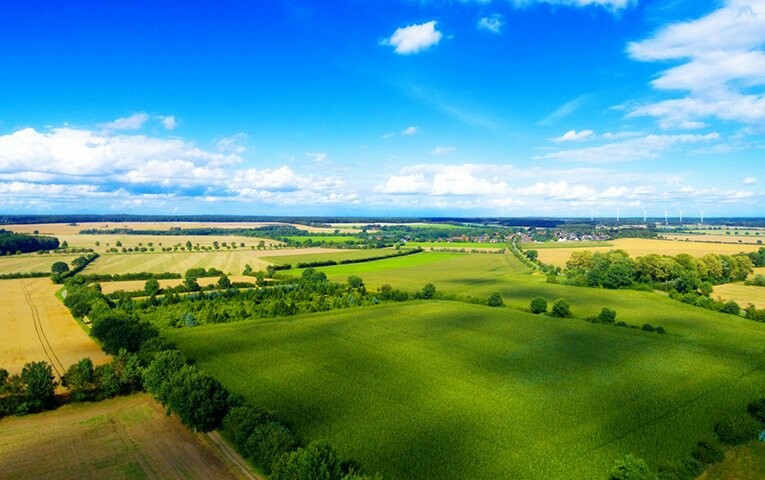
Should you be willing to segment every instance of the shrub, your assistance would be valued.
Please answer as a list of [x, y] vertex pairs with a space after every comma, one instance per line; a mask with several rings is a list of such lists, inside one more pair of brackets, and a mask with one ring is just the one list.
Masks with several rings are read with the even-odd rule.
[[488, 301], [488, 306], [493, 307], [498, 307], [503, 305], [504, 303], [501, 295], [500, 292], [494, 292], [489, 296]]
[[655, 332], [659, 334], [666, 334], [666, 331], [663, 327], [659, 326], [655, 328]]
[[611, 471], [609, 478], [609, 480], [654, 480], [657, 478], [655, 474], [651, 472], [646, 462], [643, 460], [631, 454], [627, 454], [622, 460], [618, 461]]
[[643, 325], [641, 329], [644, 331], [650, 332], [654, 332], [655, 330], [655, 328], [650, 324], [647, 323]]
[[547, 302], [544, 298], [540, 297], [535, 297], [537, 298], [532, 299], [530, 305], [530, 309], [532, 313], [537, 314], [546, 312], [548, 307]]
[[553, 316], [564, 318], [570, 316], [570, 307], [568, 303], [563, 299], [557, 299], [552, 305], [551, 312]]
[[423, 299], [432, 299], [435, 295], [436, 291], [436, 287], [433, 284], [429, 283], [424, 286], [422, 290], [421, 295]]
[[616, 315], [616, 311], [607, 307], [603, 307], [597, 318], [600, 322], [604, 323], [613, 324], [615, 321]]
[[734, 300], [730, 300], [725, 302], [720, 310], [723, 313], [729, 314], [738, 315], [740, 311], [740, 307]]
[[748, 411], [750, 415], [762, 422], [765, 423], [765, 397], [758, 400], [749, 404], [748, 407]]
[[737, 445], [747, 442], [756, 438], [762, 426], [759, 421], [748, 415], [732, 417], [722, 421], [715, 425], [715, 430], [721, 443], [732, 445]]
[[721, 462], [725, 457], [725, 452], [718, 444], [706, 441], [700, 441], [692, 453], [693, 458], [705, 465], [707, 465]]

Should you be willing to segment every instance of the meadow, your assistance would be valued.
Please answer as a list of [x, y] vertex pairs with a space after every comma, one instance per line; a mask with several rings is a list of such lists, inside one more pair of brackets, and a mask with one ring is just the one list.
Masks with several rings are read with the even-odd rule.
[[90, 478], [129, 479], [227, 479], [254, 478], [244, 475], [218, 452], [207, 437], [192, 433], [175, 417], [167, 416], [164, 409], [147, 394], [136, 394], [129, 397], [121, 397], [100, 402], [66, 405], [56, 410], [23, 417], [7, 418], [0, 422], [0, 478], [23, 480], [50, 478], [61, 480], [78, 480]]
[[[236, 393], [271, 410], [289, 422], [304, 439], [328, 438], [345, 457], [356, 459], [365, 470], [381, 472], [386, 479], [451, 478], [604, 479], [614, 460], [631, 451], [653, 464], [686, 456], [699, 439], [712, 437], [713, 423], [728, 412], [743, 409], [748, 400], [762, 394], [765, 383], [765, 326], [742, 319], [695, 309], [645, 291], [621, 299], [616, 291], [609, 304], [621, 313], [634, 306], [633, 314], [666, 326], [668, 335], [585, 322], [580, 319], [557, 319], [506, 308], [493, 309], [459, 302], [425, 301], [383, 305], [284, 319], [252, 321], [164, 331], [179, 348]], [[575, 303], [576, 288], [567, 287], [568, 297]], [[575, 315], [582, 315], [585, 309], [577, 303]]]
[[685, 253], [695, 256], [702, 256], [708, 253], [726, 254], [731, 255], [737, 253], [754, 251], [758, 250], [759, 245], [751, 244], [730, 244], [650, 239], [628, 238], [611, 241], [609, 246], [601, 246], [593, 247], [568, 245], [568, 248], [538, 248], [538, 259], [544, 263], [563, 267], [570, 257], [572, 252], [580, 250], [584, 248], [588, 250], [603, 252], [616, 249], [621, 249], [629, 253], [632, 258], [653, 253], [673, 256], [681, 253]]

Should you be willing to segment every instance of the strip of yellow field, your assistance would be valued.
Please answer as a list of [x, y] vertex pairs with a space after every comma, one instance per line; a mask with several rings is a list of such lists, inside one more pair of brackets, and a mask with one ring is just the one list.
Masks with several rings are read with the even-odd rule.
[[765, 308], [765, 287], [755, 286], [748, 286], [740, 282], [733, 283], [720, 285], [714, 287], [713, 294], [715, 297], [719, 297], [725, 300], [733, 300], [743, 307], [751, 303], [760, 309]]
[[168, 230], [175, 228], [256, 228], [273, 225], [290, 225], [300, 229], [315, 233], [333, 233], [336, 227], [314, 227], [298, 224], [275, 222], [84, 222], [75, 224], [58, 223], [40, 224], [22, 224], [2, 225], [4, 229], [20, 233], [32, 233], [36, 231], [40, 234], [59, 235], [71, 235], [78, 234], [81, 230], [92, 229], [97, 229], [101, 230], [110, 229], [155, 230]]
[[47, 360], [54, 368], [54, 372], [59, 376], [71, 365], [84, 357], [90, 357], [95, 364], [105, 363], [108, 359], [97, 344], [88, 336], [76, 322], [66, 307], [54, 296], [59, 287], [46, 278], [33, 279], [0, 280], [0, 333], [0, 367], [7, 369], [12, 374], [19, 373], [26, 362]]
[[765, 236], [761, 235], [758, 232], [758, 235], [736, 235], [714, 234], [663, 234], [664, 237], [670, 240], [674, 240], [700, 242], [731, 243], [738, 243], [755, 244], [759, 241], [761, 243], [765, 242]]
[[654, 253], [673, 256], [681, 253], [685, 253], [695, 256], [702, 256], [709, 253], [725, 254], [730, 255], [742, 252], [757, 251], [760, 245], [750, 244], [734, 244], [712, 243], [692, 242], [654, 239], [626, 238], [612, 241], [613, 246], [586, 247], [542, 248], [538, 249], [538, 258], [544, 263], [563, 267], [570, 257], [572, 252], [586, 250], [597, 252], [604, 252], [618, 249], [625, 250], [633, 258]]
[[[101, 282], [102, 293], [106, 294], [110, 294], [121, 290], [127, 292], [131, 292], [144, 290], [146, 282], [145, 280], [132, 280], [130, 281]], [[181, 279], [165, 279], [158, 281], [160, 288], [166, 288], [175, 287], [182, 284], [185, 280]], [[202, 287], [216, 284], [220, 277], [206, 277], [197, 279], [197, 283]], [[243, 276], [229, 276], [230, 282], [240, 282], [255, 283], [257, 278], [250, 276]]]

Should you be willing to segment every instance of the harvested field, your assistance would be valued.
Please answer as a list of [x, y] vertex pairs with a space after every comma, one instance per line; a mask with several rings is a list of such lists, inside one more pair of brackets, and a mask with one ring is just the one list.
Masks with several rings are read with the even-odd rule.
[[240, 275], [248, 263], [255, 270], [263, 270], [272, 263], [282, 263], [274, 260], [277, 256], [308, 255], [342, 252], [344, 250], [321, 248], [307, 248], [305, 249], [291, 249], [254, 251], [241, 249], [228, 251], [202, 252], [149, 253], [115, 254], [104, 255], [92, 263], [85, 269], [84, 273], [116, 274], [145, 272], [156, 273], [170, 272], [184, 274], [189, 268], [216, 268], [230, 275]]
[[74, 235], [85, 229], [104, 229], [127, 228], [135, 230], [169, 230], [173, 228], [255, 228], [272, 225], [290, 225], [303, 230], [319, 233], [333, 233], [336, 228], [310, 227], [305, 225], [276, 222], [112, 222], [84, 222], [73, 225], [61, 223], [41, 224], [25, 224], [3, 225], [3, 229], [21, 233], [33, 233], [36, 229], [40, 234], [59, 235]]
[[539, 258], [542, 262], [558, 266], [564, 266], [574, 251], [586, 250], [604, 252], [617, 249], [625, 250], [632, 258], [654, 253], [674, 256], [681, 253], [685, 253], [695, 256], [702, 256], [709, 253], [725, 254], [730, 255], [742, 252], [756, 251], [760, 245], [748, 244], [731, 244], [692, 242], [667, 240], [626, 238], [612, 241], [612, 246], [556, 248], [539, 248]]
[[60, 261], [70, 264], [76, 258], [83, 254], [70, 255], [56, 254], [22, 254], [24, 255], [0, 256], [0, 274], [42, 272], [50, 272], [52, 263]]
[[744, 282], [737, 282], [728, 284], [718, 285], [714, 287], [713, 294], [714, 297], [719, 297], [725, 300], [733, 300], [741, 306], [744, 307], [750, 303], [761, 309], [765, 307], [765, 287], [757, 286], [749, 286], [742, 283]]
[[46, 278], [34, 279], [0, 280], [0, 329], [3, 333], [0, 343], [0, 367], [6, 368], [11, 374], [19, 373], [26, 362], [44, 360], [53, 365], [55, 373], [60, 375], [72, 364], [85, 357], [89, 357], [97, 364], [106, 362], [107, 357], [100, 348], [83, 330], [75, 321], [66, 307], [54, 296], [59, 287]]
[[[224, 235], [135, 235], [121, 234], [115, 235], [107, 234], [82, 235], [78, 234], [60, 234], [56, 236], [62, 244], [65, 240], [70, 247], [91, 248], [100, 253], [106, 253], [113, 247], [120, 248], [153, 247], [158, 253], [163, 248], [176, 246], [185, 248], [186, 243], [190, 241], [193, 246], [213, 247], [214, 243], [231, 245], [235, 245], [237, 250], [250, 250], [262, 241], [267, 245], [276, 245], [282, 243], [268, 239], [252, 237]], [[225, 247], [220, 247], [224, 252], [229, 250]], [[117, 242], [121, 243], [121, 247], [116, 247]], [[241, 244], [246, 245], [241, 248]]]
[[[144, 290], [146, 280], [130, 280], [132, 281], [100, 282], [103, 294], [109, 294], [120, 290], [128, 292]], [[181, 279], [166, 279], [164, 280], [158, 280], [161, 288], [175, 287], [182, 284], [185, 280]], [[197, 282], [200, 286], [204, 287], [210, 285], [216, 284], [220, 277], [208, 277], [204, 278], [199, 278]], [[232, 282], [242, 282], [255, 283], [256, 279], [250, 276], [228, 276]]]
[[145, 393], [93, 403], [67, 405], [57, 410], [18, 418], [5, 418], [0, 424], [0, 478], [74, 480], [94, 478], [117, 479], [229, 479], [248, 478], [217, 451], [206, 436], [192, 433], [174, 416], [167, 416], [163, 407]]
[[765, 238], [759, 231], [757, 235], [746, 235], [742, 234], [736, 235], [714, 234], [664, 234], [663, 237], [672, 240], [700, 242], [729, 243], [739, 243], [754, 244], [758, 241], [763, 242]]

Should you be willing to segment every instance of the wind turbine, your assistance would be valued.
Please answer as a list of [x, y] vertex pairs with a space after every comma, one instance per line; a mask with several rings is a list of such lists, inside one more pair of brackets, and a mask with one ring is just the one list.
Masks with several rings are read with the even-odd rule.
[[683, 220], [683, 214], [682, 210], [679, 210], [679, 221], [682, 226]]
[[665, 225], [668, 225], [668, 212], [669, 211], [665, 210]]
[[644, 208], [643, 223], [646, 223], [647, 217], [647, 210], [645, 209]]
[[619, 222], [620, 218], [620, 209], [617, 209], [617, 213], [616, 218], [617, 223]]
[[701, 214], [701, 218], [700, 222], [703, 226], [704, 218], [704, 212], [702, 209]]
[[591, 209], [591, 222], [595, 221], [594, 220], [594, 209]]

